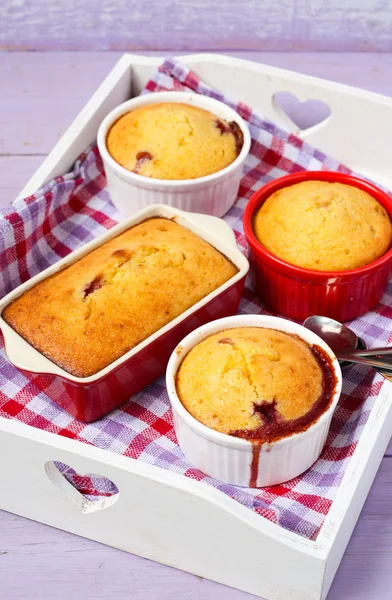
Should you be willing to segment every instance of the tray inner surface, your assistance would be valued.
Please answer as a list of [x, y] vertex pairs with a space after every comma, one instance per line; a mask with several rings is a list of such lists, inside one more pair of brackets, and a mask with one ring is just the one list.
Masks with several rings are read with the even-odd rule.
[[[335, 412], [327, 442], [320, 459], [302, 476], [283, 485], [262, 489], [249, 489], [226, 485], [207, 477], [187, 463], [176, 441], [171, 412], [163, 378], [157, 381], [117, 410], [89, 425], [77, 421], [52, 402], [8, 362], [1, 341], [0, 352], [0, 416], [13, 419], [169, 470], [200, 481], [202, 485], [213, 486], [255, 512], [304, 537], [315, 539], [333, 500], [383, 383], [381, 376], [375, 376], [374, 371], [357, 366], [345, 371], [342, 397]], [[95, 145], [81, 156], [71, 172], [51, 182], [26, 201], [21, 200], [0, 213], [0, 253], [3, 267], [0, 276], [0, 292], [2, 296], [21, 283], [115, 224], [120, 218], [110, 201], [99, 154]], [[245, 251], [246, 246], [242, 228], [242, 214], [248, 198], [265, 182], [277, 177], [300, 170], [351, 170], [241, 104], [236, 107], [249, 124], [252, 136], [252, 148], [246, 164], [238, 201], [224, 218], [235, 231], [238, 245]], [[202, 83], [184, 64], [167, 59], [146, 87], [146, 91], [185, 89], [231, 101]], [[389, 342], [386, 323], [392, 316], [391, 308], [392, 283], [375, 310], [350, 324], [368, 345], [385, 345]], [[68, 465], [58, 465], [59, 470], [83, 493], [90, 499], [116, 494], [116, 488], [110, 482], [76, 474]], [[271, 314], [259, 303], [249, 277], [240, 308], [240, 313]]]

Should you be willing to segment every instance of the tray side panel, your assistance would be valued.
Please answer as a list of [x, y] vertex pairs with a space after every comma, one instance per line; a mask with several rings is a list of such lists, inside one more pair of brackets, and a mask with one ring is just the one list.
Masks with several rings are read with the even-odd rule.
[[387, 3], [378, 0], [335, 2], [321, 3], [316, 0], [309, 2], [294, 0], [282, 2], [264, 0], [261, 5], [252, 0], [242, 0], [240, 18], [237, 3], [230, 1], [215, 3], [213, 12], [209, 0], [180, 0], [173, 4], [170, 0], [153, 0], [149, 2], [147, 11], [137, 0], [101, 0], [99, 4], [90, 0], [81, 4], [76, 0], [67, 0], [67, 11], [61, 10], [61, 6], [47, 0], [39, 3], [25, 3], [15, 4], [15, 0], [2, 0], [2, 46], [8, 50], [19, 50], [23, 48], [31, 50], [109, 50], [114, 48], [153, 49], [165, 50], [171, 48], [192, 50], [202, 48], [217, 49], [228, 48], [282, 51], [286, 50], [347, 52], [388, 51], [392, 49], [390, 34], [392, 19]]
[[317, 543], [330, 549], [327, 562], [323, 592], [323, 598], [326, 597], [355, 526], [378, 469], [382, 460], [392, 434], [392, 384], [385, 381], [383, 389], [377, 401], [350, 463], [350, 467], [341, 483], [337, 494], [317, 539]]
[[[226, 56], [197, 55], [181, 58], [204, 82], [218, 90], [224, 90], [226, 94], [249, 105], [280, 125], [283, 129], [293, 132], [317, 148], [339, 160], [354, 169], [387, 185], [392, 185], [390, 166], [392, 159], [390, 140], [392, 136], [392, 100], [377, 94], [336, 83], [268, 66]], [[331, 110], [331, 116], [324, 122], [304, 131], [300, 130], [283, 115], [274, 102], [274, 94], [280, 91], [290, 92], [301, 102], [317, 99], [327, 104]]]
[[[2, 460], [0, 483], [0, 507], [5, 510], [138, 555], [181, 569], [272, 600], [286, 600], [291, 597], [300, 600], [320, 600], [325, 563], [307, 540], [296, 545], [284, 542], [279, 528], [269, 524], [278, 532], [276, 536], [268, 535], [224, 508], [199, 483], [200, 493], [191, 493], [185, 486], [173, 485], [173, 480], [158, 469], [160, 481], [150, 475], [147, 464], [144, 469], [130, 459], [121, 457], [69, 440], [43, 432], [37, 432], [22, 424], [0, 421], [0, 453], [7, 460]], [[98, 473], [107, 477], [116, 484], [119, 490], [119, 500], [104, 509], [86, 513], [78, 502], [73, 489], [67, 491], [67, 484], [61, 489], [50, 481], [45, 469], [46, 462], [54, 460], [65, 463], [81, 473]], [[284, 579], [279, 568], [285, 564]], [[108, 460], [96, 460], [95, 455]], [[251, 515], [262, 522], [262, 517]], [[77, 451], [64, 448], [75, 447]]]

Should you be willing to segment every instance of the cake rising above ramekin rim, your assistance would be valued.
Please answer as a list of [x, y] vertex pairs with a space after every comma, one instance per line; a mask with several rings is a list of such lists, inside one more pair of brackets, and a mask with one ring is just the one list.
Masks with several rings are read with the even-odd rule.
[[[100, 125], [97, 138], [98, 147], [103, 161], [109, 193], [114, 204], [124, 216], [130, 216], [136, 211], [150, 204], [161, 203], [184, 210], [222, 217], [231, 208], [237, 197], [244, 164], [250, 150], [251, 138], [247, 124], [236, 111], [227, 105], [213, 98], [189, 92], [172, 91], [141, 95], [119, 105], [108, 114]], [[124, 116], [142, 108], [147, 109], [161, 104], [186, 105], [211, 115], [207, 120], [206, 135], [214, 137], [218, 150], [224, 140], [223, 148], [228, 141], [233, 151], [228, 158], [210, 171], [204, 169], [210, 161], [203, 158], [201, 150], [196, 147], [190, 156], [187, 152], [187, 145], [177, 147], [176, 160], [186, 162], [192, 157], [192, 163], [200, 155], [199, 162], [204, 170], [189, 172], [189, 165], [185, 165], [183, 175], [191, 178], [175, 179], [176, 167], [173, 171], [175, 178], [170, 179], [168, 163], [164, 169], [165, 178], [159, 178], [159, 164], [154, 170], [154, 162], [158, 158], [152, 148], [145, 146], [138, 148], [139, 158], [131, 164], [131, 171], [114, 159], [108, 147], [108, 134]], [[177, 144], [185, 142], [190, 128], [184, 125], [182, 135], [177, 130]], [[154, 139], [154, 148], [158, 148], [160, 155], [166, 149]], [[167, 139], [167, 153], [169, 148]]]
[[218, 320], [201, 327], [187, 336], [172, 354], [168, 366], [166, 380], [178, 441], [186, 457], [196, 468], [219, 480], [241, 486], [260, 487], [281, 483], [299, 475], [310, 467], [319, 457], [325, 442], [332, 416], [340, 395], [342, 379], [338, 361], [327, 345], [316, 335], [297, 324], [280, 318], [261, 315], [241, 315]]

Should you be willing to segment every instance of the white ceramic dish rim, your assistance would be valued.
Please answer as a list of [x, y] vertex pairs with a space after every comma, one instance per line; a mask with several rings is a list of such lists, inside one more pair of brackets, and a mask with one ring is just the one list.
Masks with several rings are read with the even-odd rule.
[[185, 357], [191, 350], [195, 346], [207, 337], [225, 329], [241, 327], [264, 327], [287, 332], [287, 327], [307, 342], [321, 346], [332, 360], [332, 366], [337, 380], [332, 400], [328, 409], [311, 425], [303, 432], [295, 433], [274, 442], [261, 444], [261, 447], [280, 447], [291, 443], [305, 437], [315, 428], [322, 425], [330, 418], [336, 407], [341, 393], [342, 383], [342, 374], [338, 360], [328, 345], [318, 336], [301, 325], [283, 318], [266, 315], [239, 315], [215, 320], [198, 328], [186, 336], [175, 348], [169, 360], [166, 375], [166, 385], [172, 408], [187, 425], [202, 437], [219, 445], [246, 451], [253, 447], [252, 442], [216, 431], [203, 424], [193, 417], [185, 408], [177, 395], [175, 379], [178, 369]]
[[[150, 187], [156, 185], [159, 189], [172, 188], [178, 188], [178, 191], [197, 185], [214, 183], [226, 176], [244, 162], [249, 153], [251, 144], [251, 136], [247, 125], [240, 115], [233, 109], [219, 100], [198, 94], [180, 91], [168, 91], [142, 95], [133, 98], [122, 103], [111, 111], [102, 122], [98, 130], [97, 143], [101, 156], [123, 180], [139, 185], [144, 183]], [[209, 175], [193, 179], [173, 180], [152, 178], [133, 173], [125, 168], [115, 161], [107, 150], [106, 139], [110, 126], [123, 115], [138, 107], [162, 102], [175, 103], [184, 103], [208, 110], [218, 117], [237, 122], [243, 134], [243, 145], [240, 153], [234, 161], [223, 169]]]
[[[183, 211], [174, 207], [158, 204], [154, 204], [144, 208], [86, 244], [82, 246], [13, 290], [0, 301], [0, 329], [3, 334], [5, 348], [8, 360], [16, 367], [25, 371], [45, 375], [57, 375], [69, 381], [83, 385], [87, 385], [102, 379], [117, 368], [164, 334], [172, 329], [189, 316], [218, 296], [223, 293], [246, 275], [249, 269], [249, 264], [246, 258], [237, 247], [233, 230], [226, 222], [219, 218], [213, 216]], [[149, 218], [160, 216], [170, 218], [175, 218], [178, 223], [189, 228], [223, 254], [238, 268], [238, 272], [225, 283], [129, 351], [92, 376], [86, 377], [76, 377], [64, 370], [42, 354], [17, 333], [2, 317], [2, 312], [9, 303], [40, 281], [69, 266], [87, 254], [131, 227]], [[203, 221], [213, 222], [213, 234], [207, 230]], [[27, 355], [27, 361], [31, 356], [38, 366], [22, 362]]]

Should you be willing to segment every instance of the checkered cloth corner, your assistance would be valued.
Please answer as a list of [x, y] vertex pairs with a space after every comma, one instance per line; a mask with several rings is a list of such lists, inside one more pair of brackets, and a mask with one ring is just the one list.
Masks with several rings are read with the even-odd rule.
[[111, 481], [105, 477], [95, 474], [91, 474], [79, 475], [74, 469], [62, 462], [56, 461], [54, 464], [58, 470], [72, 486], [76, 488], [85, 498], [91, 501], [98, 501], [104, 497], [110, 497], [119, 493], [117, 486]]
[[[86, 424], [76, 420], [52, 402], [8, 362], [1, 344], [0, 351], [0, 416], [13, 418], [33, 426], [125, 455], [194, 479], [216, 488], [255, 512], [302, 536], [314, 539], [324, 520], [382, 385], [382, 378], [361, 367], [352, 367], [345, 377], [342, 396], [334, 415], [326, 444], [320, 459], [303, 475], [285, 484], [262, 489], [240, 488], [211, 479], [192, 467], [185, 459], [176, 440], [171, 412], [163, 378], [159, 379], [120, 408], [94, 423]], [[51, 182], [33, 196], [17, 202], [0, 214], [0, 294], [4, 295], [16, 286], [116, 223], [119, 217], [109, 199], [100, 157], [95, 146], [79, 158], [72, 172]], [[216, 98], [232, 106], [248, 122], [252, 137], [251, 151], [246, 163], [238, 200], [225, 217], [226, 222], [234, 229], [239, 247], [246, 248], [242, 225], [243, 210], [251, 194], [268, 180], [301, 170], [334, 170], [350, 172], [348, 168], [291, 134], [284, 131], [243, 104], [234, 102], [207, 86], [182, 63], [169, 59], [163, 63], [142, 93], [158, 92], [162, 90], [188, 90]], [[381, 302], [373, 311], [352, 322], [353, 329], [370, 345], [384, 345], [391, 341], [388, 334], [392, 316], [392, 284]], [[99, 481], [95, 476], [80, 476], [65, 466], [57, 465], [69, 481], [89, 498], [116, 493], [114, 486]], [[248, 280], [240, 308], [241, 313], [270, 314], [261, 304]]]

